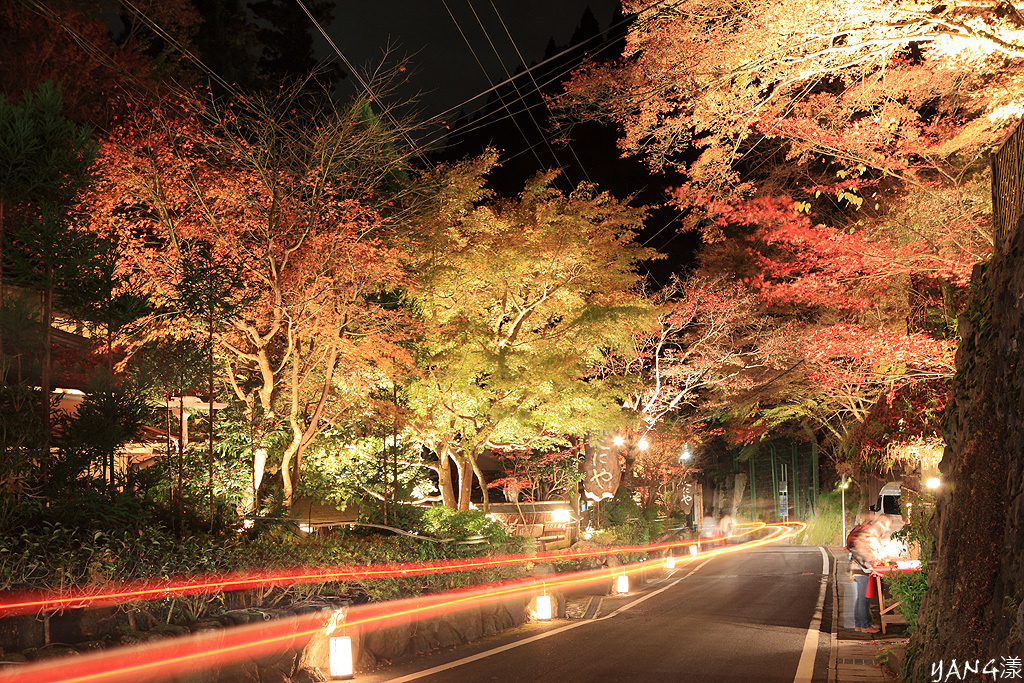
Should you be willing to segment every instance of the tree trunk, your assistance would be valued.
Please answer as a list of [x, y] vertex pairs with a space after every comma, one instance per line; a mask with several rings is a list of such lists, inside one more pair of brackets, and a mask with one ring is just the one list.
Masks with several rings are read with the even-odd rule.
[[451, 468], [452, 460], [447, 449], [442, 449], [438, 454], [438, 467], [439, 489], [441, 493], [443, 505], [450, 508], [456, 508], [458, 504], [452, 482], [451, 473]]
[[482, 508], [485, 514], [488, 512], [489, 500], [487, 485], [483, 474], [478, 464], [477, 460], [474, 457], [471, 462], [473, 471], [480, 485], [482, 492]]
[[43, 481], [47, 480], [47, 473], [52, 437], [52, 429], [50, 408], [52, 348], [52, 308], [53, 288], [52, 281], [53, 277], [52, 268], [47, 265], [46, 270], [47, 275], [44, 287], [43, 315], [44, 349], [40, 383], [41, 387], [41, 400], [43, 435], [42, 453], [43, 459], [41, 468]]
[[292, 458], [298, 453], [301, 442], [301, 432], [293, 426], [293, 439], [282, 455], [281, 472], [283, 491], [283, 504], [286, 509], [290, 509], [293, 503], [293, 480], [291, 470]]
[[473, 476], [472, 465], [470, 459], [464, 455], [456, 459], [456, 465], [459, 481], [459, 491], [458, 508], [460, 511], [469, 509], [471, 498]]

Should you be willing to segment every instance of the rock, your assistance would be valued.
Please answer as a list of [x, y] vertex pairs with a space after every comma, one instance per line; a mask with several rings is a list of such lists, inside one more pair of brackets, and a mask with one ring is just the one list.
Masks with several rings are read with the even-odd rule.
[[1019, 607], [1017, 617], [1017, 625], [1019, 638], [1023, 644], [1024, 642], [1024, 601], [1022, 601]]
[[95, 651], [105, 649], [106, 645], [105, 641], [94, 640], [77, 643], [74, 647], [77, 651], [82, 653]]
[[411, 623], [406, 622], [371, 631], [363, 635], [362, 644], [363, 649], [367, 649], [372, 652], [377, 659], [394, 659], [407, 651], [413, 631]]

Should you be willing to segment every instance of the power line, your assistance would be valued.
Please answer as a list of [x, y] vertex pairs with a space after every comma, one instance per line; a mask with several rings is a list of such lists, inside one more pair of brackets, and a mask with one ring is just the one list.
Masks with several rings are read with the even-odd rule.
[[[443, 111], [424, 122], [429, 125], [457, 111], [467, 104], [488, 94], [517, 78], [528, 75], [532, 70], [540, 68], [555, 60], [559, 59], [569, 53], [581, 49], [590, 42], [599, 38], [600, 33], [587, 39], [576, 45], [567, 48], [526, 69], [523, 74], [517, 74], [506, 80], [496, 84], [467, 99], [460, 103]], [[667, 3], [679, 4], [683, 0], [656, 0], [630, 16], [636, 16]], [[627, 17], [610, 26], [608, 32], [632, 21], [631, 17]], [[602, 47], [607, 47], [614, 43], [616, 39], [606, 39]], [[570, 70], [576, 67], [569, 67], [566, 71]]]
[[[526, 112], [537, 131], [541, 136], [548, 150], [556, 164], [565, 172], [565, 165], [559, 158], [550, 142], [533, 114], [532, 110], [527, 105]], [[500, 64], [507, 77], [511, 78], [511, 75], [505, 66], [497, 49], [487, 30], [475, 8], [471, 0], [466, 0], [471, 10]], [[520, 92], [519, 88], [513, 80], [511, 84], [519, 100], [526, 104], [525, 96]], [[522, 62], [522, 57], [513, 39], [512, 43]], [[569, 181], [570, 185], [574, 185], [571, 178], [566, 173], [566, 179]], [[506, 33], [511, 41], [511, 36], [508, 32], [506, 27]], [[542, 93], [538, 90], [538, 94], [543, 99]], [[501, 20], [500, 14], [498, 15], [499, 21]], [[504, 23], [502, 20], [502, 25], [504, 28]], [[523, 66], [527, 66], [524, 61]]]
[[[303, 0], [295, 0], [326, 41], [350, 71], [371, 99], [376, 99], [370, 86], [363, 78], [359, 72], [345, 56], [307, 7]], [[390, 113], [389, 108], [383, 107], [381, 111], [382, 115], [389, 119], [391, 123], [409, 145], [410, 153], [419, 148], [408, 132]], [[421, 156], [427, 165], [433, 167], [429, 159], [422, 155]]]
[[[451, 11], [446, 0], [441, 1], [455, 25], [488, 82], [493, 86], [493, 82], [490, 77], [472, 45], [455, 16]], [[544, 164], [536, 150], [531, 144], [518, 122], [512, 114], [499, 91], [494, 91], [499, 101], [509, 114], [513, 124], [522, 136], [529, 149], [533, 154], [539, 166], [543, 168]]]
[[[493, 0], [489, 0], [491, 6], [501, 25], [513, 46], [524, 68], [528, 68], [526, 61], [497, 8]], [[571, 142], [567, 142], [567, 147], [572, 154], [588, 182], [593, 182], [571, 144]], [[528, 70], [529, 77], [538, 95], [544, 104], [543, 94], [538, 83], [533, 76], [532, 71]], [[536, 121], [533, 117], [531, 112], [530, 116], [536, 126]], [[513, 86], [518, 94], [518, 89], [513, 82]], [[468, 1], [472, 8], [471, 0], [467, 0]], [[552, 155], [555, 156], [552, 148]], [[612, 41], [608, 41], [609, 46]], [[550, 143], [547, 147], [551, 148]], [[506, 69], [506, 74], [509, 75]]]

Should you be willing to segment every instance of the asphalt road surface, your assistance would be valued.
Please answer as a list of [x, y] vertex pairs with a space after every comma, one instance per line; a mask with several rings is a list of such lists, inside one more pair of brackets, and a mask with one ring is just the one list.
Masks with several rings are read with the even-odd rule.
[[419, 657], [384, 671], [359, 676], [359, 680], [446, 682], [490, 681], [566, 683], [600, 681], [709, 681], [722, 682], [827, 681], [831, 614], [831, 591], [824, 591], [823, 630], [811, 629], [822, 592], [823, 552], [817, 547], [769, 546], [714, 557], [704, 562], [685, 564], [627, 596], [605, 597], [593, 619], [534, 624], [444, 653]]

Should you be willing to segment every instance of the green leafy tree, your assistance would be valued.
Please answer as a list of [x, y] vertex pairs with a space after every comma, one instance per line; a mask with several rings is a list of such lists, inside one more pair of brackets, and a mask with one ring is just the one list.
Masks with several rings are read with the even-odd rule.
[[[626, 343], [632, 328], [648, 324], [652, 312], [638, 290], [637, 262], [656, 255], [632, 242], [645, 214], [586, 184], [567, 195], [551, 187], [555, 173], [545, 173], [529, 183], [517, 199], [491, 201], [482, 187], [483, 177], [496, 159], [490, 155], [463, 163], [463, 184], [437, 193], [417, 300], [425, 325], [421, 361], [422, 375], [409, 390], [410, 404], [419, 414], [412, 426], [418, 440], [435, 454], [444, 504], [468, 509], [474, 475], [480, 482], [487, 503], [487, 486], [479, 467], [479, 456], [489, 449], [514, 450], [565, 448], [568, 435], [582, 436], [595, 427], [620, 421], [621, 394], [611, 385], [590, 374], [606, 349]], [[458, 474], [458, 491], [452, 487], [452, 466]]]

